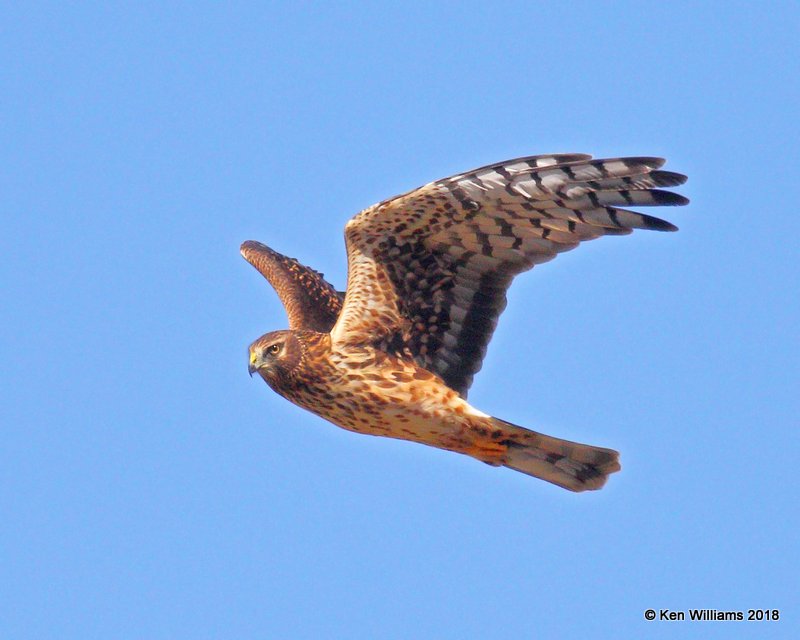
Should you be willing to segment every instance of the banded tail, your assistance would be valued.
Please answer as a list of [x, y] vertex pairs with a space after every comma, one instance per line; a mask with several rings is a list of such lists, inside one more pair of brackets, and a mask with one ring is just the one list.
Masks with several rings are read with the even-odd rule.
[[609, 475], [620, 470], [619, 457], [618, 452], [610, 449], [572, 442], [538, 433], [496, 418], [491, 418], [493, 428], [502, 430], [502, 444], [506, 445], [507, 449], [501, 465], [555, 484], [569, 490], [577, 492], [599, 489], [603, 487]]

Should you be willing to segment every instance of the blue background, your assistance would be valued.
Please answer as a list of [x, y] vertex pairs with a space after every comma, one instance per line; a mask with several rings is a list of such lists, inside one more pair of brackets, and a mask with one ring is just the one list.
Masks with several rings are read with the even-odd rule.
[[[797, 3], [638, 2], [325, 4], [299, 3], [5, 3], [0, 16], [0, 216], [0, 510], [0, 635], [4, 638], [333, 638], [726, 637], [789, 637], [798, 632], [797, 488], [800, 342], [798, 338], [798, 75], [800, 12]], [[323, 271], [341, 289], [346, 276], [342, 226], [358, 209], [427, 181], [505, 158], [558, 151], [666, 156], [669, 169], [688, 173], [689, 208], [651, 210], [682, 227], [678, 234], [645, 233], [598, 240], [520, 277], [469, 399], [479, 408], [546, 433], [620, 449], [624, 468], [600, 493], [572, 494], [531, 478], [431, 448], [348, 433], [288, 404], [247, 374], [246, 346], [260, 334], [287, 324], [276, 295], [237, 252], [242, 240], [258, 239]], [[644, 609], [781, 609], [780, 622], [645, 622]]]

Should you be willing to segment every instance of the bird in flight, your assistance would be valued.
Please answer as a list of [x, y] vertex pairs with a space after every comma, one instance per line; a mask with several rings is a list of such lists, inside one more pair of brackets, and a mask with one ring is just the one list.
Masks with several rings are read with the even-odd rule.
[[596, 160], [585, 154], [556, 154], [511, 159], [436, 181], [363, 210], [345, 225], [348, 271], [346, 293], [338, 292], [320, 273], [255, 241], [244, 242], [241, 254], [270, 282], [287, 310], [289, 329], [265, 334], [249, 346], [249, 369], [285, 398], [347, 430], [417, 442], [474, 457], [493, 466], [504, 466], [574, 491], [599, 489], [620, 466], [617, 451], [547, 436], [488, 415], [467, 403], [467, 392], [481, 364], [498, 319], [506, 305], [506, 291], [516, 275], [599, 236], [629, 234], [634, 229], [676, 231], [667, 221], [626, 209], [631, 206], [686, 205], [687, 198], [662, 188], [684, 184], [684, 175], [660, 169], [665, 160], [646, 156]]

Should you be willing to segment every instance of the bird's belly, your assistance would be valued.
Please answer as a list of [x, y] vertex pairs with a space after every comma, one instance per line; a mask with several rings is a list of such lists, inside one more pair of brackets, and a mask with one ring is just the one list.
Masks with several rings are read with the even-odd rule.
[[345, 362], [336, 367], [336, 373], [328, 378], [305, 386], [290, 398], [295, 403], [341, 427], [356, 432], [424, 442], [436, 446], [443, 446], [442, 442], [463, 431], [471, 420], [481, 414], [470, 407], [468, 403], [433, 374], [410, 363], [399, 361], [393, 361], [385, 366], [357, 367]]

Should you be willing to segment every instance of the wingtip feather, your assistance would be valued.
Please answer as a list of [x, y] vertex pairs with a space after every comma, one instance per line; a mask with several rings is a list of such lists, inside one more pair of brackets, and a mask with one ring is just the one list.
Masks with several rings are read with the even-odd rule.
[[647, 225], [645, 229], [666, 232], [675, 232], [679, 230], [677, 226], [665, 220], [650, 216], [644, 216]]
[[638, 156], [634, 157], [625, 157], [621, 159], [630, 164], [640, 164], [648, 167], [652, 170], [660, 169], [666, 162], [666, 158], [658, 157], [643, 156], [641, 157]]
[[255, 251], [262, 250], [267, 248], [262, 244], [256, 241], [249, 240], [242, 243], [240, 247], [240, 254], [247, 259], [248, 255], [251, 251]]
[[647, 191], [653, 198], [654, 205], [661, 206], [684, 206], [690, 203], [688, 198], [680, 194], [670, 191], [656, 189], [652, 189]]

